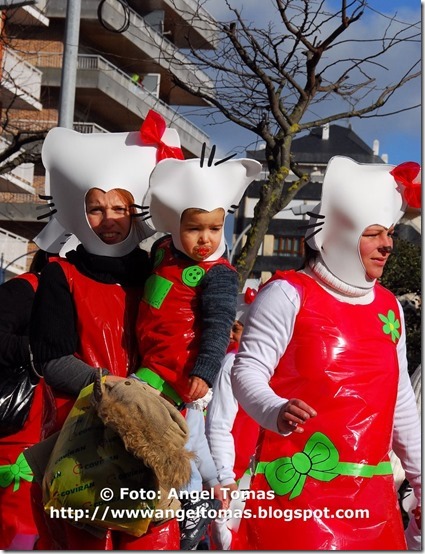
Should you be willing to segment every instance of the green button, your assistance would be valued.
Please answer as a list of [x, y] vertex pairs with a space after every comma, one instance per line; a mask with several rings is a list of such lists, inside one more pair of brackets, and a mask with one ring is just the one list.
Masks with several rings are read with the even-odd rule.
[[190, 287], [194, 287], [198, 285], [202, 279], [205, 274], [205, 270], [201, 267], [197, 265], [195, 265], [187, 268], [183, 271], [182, 276], [182, 280], [184, 284]]

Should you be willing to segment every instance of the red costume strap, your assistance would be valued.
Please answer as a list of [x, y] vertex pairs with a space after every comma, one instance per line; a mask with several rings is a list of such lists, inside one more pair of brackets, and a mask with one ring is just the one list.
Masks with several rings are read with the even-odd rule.
[[15, 278], [23, 279], [30, 283], [35, 293], [36, 289], [37, 291], [38, 281], [39, 279], [37, 274], [30, 272], [16, 276], [18, 277]]
[[162, 116], [153, 110], [150, 110], [147, 115], [140, 129], [140, 134], [143, 141], [146, 145], [155, 146], [157, 147], [157, 162], [167, 158], [184, 159], [183, 153], [181, 149], [182, 148], [169, 146], [162, 141], [162, 138], [166, 129], [166, 123]]

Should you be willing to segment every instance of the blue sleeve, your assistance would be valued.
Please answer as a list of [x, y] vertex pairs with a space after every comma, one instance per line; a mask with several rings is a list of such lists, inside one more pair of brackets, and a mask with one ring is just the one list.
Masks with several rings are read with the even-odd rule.
[[230, 340], [230, 332], [236, 316], [236, 308], [238, 289], [238, 275], [234, 270], [224, 265], [218, 264], [208, 271], [201, 284], [202, 289], [201, 306], [202, 320], [201, 324], [202, 332], [199, 354], [190, 375], [200, 377], [211, 387], [219, 371]]

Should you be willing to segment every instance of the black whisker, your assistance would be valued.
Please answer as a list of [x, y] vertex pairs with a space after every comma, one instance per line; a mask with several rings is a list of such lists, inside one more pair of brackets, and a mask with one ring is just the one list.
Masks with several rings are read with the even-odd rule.
[[326, 216], [319, 214], [317, 214], [313, 212], [305, 212], [311, 217], [313, 217], [319, 219], [324, 219]]
[[319, 228], [308, 236], [305, 236], [305, 241], [307, 241], [323, 229], [321, 228]]
[[53, 215], [58, 212], [57, 211], [56, 209], [54, 210], [52, 210], [47, 213], [37, 217], [36, 219], [39, 220], [44, 219]]
[[214, 165], [216, 166], [223, 163], [236, 156], [237, 154], [238, 153], [233, 153], [235, 154], [230, 155], [227, 157], [223, 159], [217, 161]]
[[304, 229], [313, 228], [318, 226], [322, 226], [324, 224], [323, 220], [322, 222], [318, 222], [306, 225], [299, 226], [296, 228], [300, 229]]
[[216, 145], [213, 145], [212, 147], [208, 161], [208, 167], [210, 167], [211, 166], [213, 162], [216, 149]]
[[135, 208], [142, 209], [144, 208], [140, 205], [136, 204], [130, 204], [129, 207], [131, 208]]
[[146, 216], [146, 212], [142, 212], [144, 213], [134, 213], [130, 214], [130, 217], [135, 218], [139, 217], [143, 217]]
[[205, 141], [202, 145], [201, 155], [200, 160], [200, 166], [202, 169], [204, 162], [206, 150], [206, 145]]
[[141, 220], [144, 221], [150, 219], [151, 219], [152, 216], [150, 215], [146, 216]]
[[53, 198], [53, 196], [46, 195], [42, 195], [40, 194], [38, 195], [40, 199], [45, 200], [52, 200]]

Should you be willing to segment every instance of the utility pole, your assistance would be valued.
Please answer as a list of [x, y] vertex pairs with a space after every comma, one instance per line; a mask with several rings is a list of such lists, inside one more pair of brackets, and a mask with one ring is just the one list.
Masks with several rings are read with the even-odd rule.
[[76, 80], [78, 61], [78, 51], [81, 9], [81, 0], [68, 0], [67, 5], [66, 25], [65, 32], [60, 94], [59, 115], [59, 126], [72, 129], [74, 116]]

